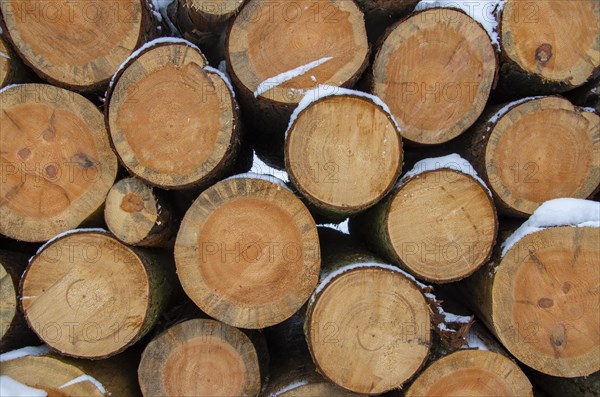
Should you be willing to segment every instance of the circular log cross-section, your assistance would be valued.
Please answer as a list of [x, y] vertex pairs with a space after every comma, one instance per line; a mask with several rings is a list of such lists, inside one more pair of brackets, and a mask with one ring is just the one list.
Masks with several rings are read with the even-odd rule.
[[481, 114], [487, 102], [495, 76], [496, 68], [496, 56], [489, 37], [486, 32], [478, 23], [462, 12], [448, 9], [432, 9], [414, 15], [398, 24], [389, 34], [378, 51], [373, 66], [372, 92], [388, 104], [400, 127], [403, 138], [413, 143], [428, 145], [440, 144], [455, 138], [471, 126]]
[[308, 305], [305, 325], [306, 337], [311, 354], [319, 372], [338, 385], [357, 393], [377, 394], [398, 388], [424, 365], [430, 347], [430, 323], [429, 308], [423, 295], [414, 283], [399, 272], [365, 264], [364, 267], [352, 268], [336, 276], [317, 289], [316, 296]]
[[476, 127], [472, 148], [474, 154], [477, 159], [473, 163], [479, 173], [488, 181], [488, 185], [495, 194], [501, 210], [510, 214], [525, 217], [531, 214], [543, 203], [552, 199], [565, 197], [584, 198], [591, 197], [600, 185], [600, 117], [594, 113], [578, 109], [564, 99], [556, 97], [547, 97], [513, 105], [506, 113], [495, 116]]
[[175, 234], [175, 222], [172, 212], [163, 200], [159, 199], [151, 187], [136, 178], [126, 178], [116, 183], [111, 189], [107, 195], [104, 212], [105, 221], [111, 232], [120, 240], [127, 244], [141, 246], [167, 246], [173, 242]]
[[184, 218], [175, 244], [175, 257], [178, 276], [187, 295], [208, 315], [233, 326], [244, 328], [262, 328], [279, 323], [293, 315], [306, 301], [316, 286], [320, 267], [320, 253], [316, 225], [307, 208], [293, 193], [279, 183], [250, 176], [222, 181], [203, 192], [190, 208]]
[[234, 162], [240, 150], [238, 112], [233, 96], [226, 83], [217, 73], [205, 69], [206, 62], [200, 51], [183, 42], [157, 42], [128, 64], [125, 70], [118, 74], [116, 82], [109, 94], [106, 118], [113, 144], [123, 164], [129, 171], [150, 184], [164, 188], [182, 188], [210, 182], [223, 175]]
[[207, 319], [194, 319], [177, 324], [149, 343], [143, 354], [138, 371], [139, 382], [144, 396], [256, 396], [260, 393], [262, 385], [260, 360], [264, 360], [250, 338], [238, 329], [216, 321]]
[[527, 235], [514, 245], [502, 259], [495, 272], [490, 274], [486, 271], [469, 281], [469, 289], [475, 292], [488, 290], [490, 295], [480, 299], [473, 299], [473, 303], [477, 305], [486, 323], [512, 355], [528, 366], [548, 375], [563, 377], [577, 377], [586, 376], [600, 370], [600, 344], [596, 334], [600, 326], [600, 314], [598, 301], [600, 257], [600, 228], [580, 227], [555, 227]]
[[136, 342], [149, 331], [156, 321], [169, 295], [166, 277], [162, 268], [165, 264], [132, 249], [105, 232], [79, 231], [55, 239], [33, 258], [23, 277], [22, 284], [22, 307], [29, 325], [40, 338], [56, 351], [68, 356], [93, 359], [103, 358], [116, 354]]
[[508, 358], [498, 353], [478, 350], [466, 350], [455, 352], [436, 361], [426, 368], [424, 372], [420, 374], [406, 392], [405, 397], [438, 396], [468, 396], [511, 397], [533, 396], [532, 386], [528, 379], [518, 366]]
[[184, 36], [189, 35], [193, 37], [198, 36], [199, 38], [209, 33], [218, 34], [221, 29], [225, 26], [226, 22], [238, 12], [245, 0], [177, 0], [177, 14], [175, 19]]
[[402, 141], [398, 130], [390, 115], [380, 107], [368, 99], [351, 95], [333, 95], [316, 101], [300, 112], [287, 133], [285, 149], [285, 162], [291, 181], [309, 201], [324, 212], [345, 216], [361, 211], [373, 205], [389, 192], [398, 178], [403, 162]]
[[356, 230], [373, 247], [382, 255], [392, 260], [420, 279], [438, 283], [454, 282], [469, 276], [482, 266], [490, 257], [495, 243], [498, 225], [495, 207], [487, 189], [469, 175], [450, 169], [441, 169], [422, 173], [406, 180], [385, 200], [352, 221], [352, 230]]
[[[595, 69], [600, 66], [600, 48], [597, 44], [600, 40], [600, 4], [594, 0], [583, 0], [574, 2], [554, 1], [524, 2], [516, 0], [507, 0], [501, 15], [501, 35], [502, 55], [508, 62], [509, 70], [516, 70], [530, 77], [534, 76], [541, 85], [561, 86], [563, 91], [582, 85], [591, 77]], [[572, 25], [569, 21], [575, 20], [579, 23]]]
[[26, 84], [6, 88], [0, 94], [2, 109], [0, 120], [2, 131], [0, 135], [2, 179], [0, 185], [0, 233], [15, 239], [32, 242], [46, 241], [58, 234], [77, 227], [99, 209], [115, 179], [117, 171], [117, 160], [111, 148], [101, 113], [91, 102], [78, 94], [56, 87], [40, 84]]
[[[366, 65], [369, 50], [362, 12], [353, 1], [333, 0], [323, 3], [310, 0], [275, 3], [264, 0], [250, 0], [236, 17], [230, 29], [227, 44], [228, 65], [233, 79], [244, 94], [268, 99], [272, 105], [292, 105], [300, 102], [304, 90], [316, 87], [317, 83], [336, 86], [345, 85], [357, 79]], [[297, 71], [286, 79], [272, 79], [288, 71]], [[263, 81], [267, 86], [264, 92], [257, 94], [257, 90]]]
[[24, 0], [22, 1], [1, 1], [0, 8], [11, 40], [15, 49], [27, 63], [42, 77], [54, 84], [76, 89], [86, 89], [99, 88], [107, 83], [121, 64], [130, 55], [141, 40], [144, 28], [144, 7], [140, 0], [123, 0], [117, 1], [89, 0], [78, 2], [47, 0]]
[[11, 58], [10, 53], [7, 46], [2, 37], [0, 37], [0, 87], [4, 87], [10, 79], [11, 62]]

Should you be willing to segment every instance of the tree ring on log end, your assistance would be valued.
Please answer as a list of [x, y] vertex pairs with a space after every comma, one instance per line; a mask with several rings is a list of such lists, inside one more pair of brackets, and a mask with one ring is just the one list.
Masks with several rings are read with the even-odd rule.
[[365, 266], [349, 270], [336, 277], [319, 292], [308, 310], [306, 323], [307, 339], [311, 354], [318, 369], [324, 376], [340, 386], [357, 393], [378, 394], [397, 388], [419, 370], [428, 356], [430, 343], [430, 321], [429, 308], [422, 294], [415, 284], [400, 273], [391, 270]]
[[142, 2], [138, 0], [105, 1], [97, 0], [69, 3], [50, 0], [25, 0], [21, 1], [1, 1], [0, 8], [10, 36], [16, 50], [28, 64], [44, 77], [53, 83], [78, 89], [99, 86], [106, 83], [137, 46], [140, 38], [143, 17]]
[[600, 273], [600, 228], [580, 227], [555, 227], [527, 235], [512, 247], [503, 258], [496, 272], [492, 289], [492, 319], [496, 333], [502, 343], [517, 359], [540, 372], [559, 377], [577, 377], [586, 376], [600, 370], [600, 345], [596, 334], [600, 326], [600, 314], [598, 296]]
[[194, 203], [185, 216], [178, 234], [175, 249], [177, 272], [185, 292], [205, 313], [228, 324], [242, 328], [262, 328], [279, 323], [293, 315], [306, 301], [316, 286], [320, 267], [320, 253], [316, 226], [310, 214], [302, 202], [290, 191], [277, 183], [249, 177], [225, 180], [204, 191]]
[[96, 359], [114, 355], [139, 339], [145, 331], [150, 305], [150, 286], [149, 275], [141, 258], [130, 248], [106, 233], [82, 231], [60, 237], [52, 242], [33, 258], [22, 279], [22, 309], [32, 330], [51, 347], [62, 354], [75, 357]]
[[546, 97], [539, 99], [533, 99], [513, 107], [496, 122], [491, 128], [485, 151], [485, 170], [489, 184], [499, 200], [509, 208], [525, 216], [530, 215], [543, 203], [556, 198], [569, 197], [586, 199], [591, 196], [600, 184], [600, 117], [592, 112], [581, 111], [566, 100], [558, 97]]
[[469, 128], [481, 114], [487, 102], [495, 76], [497, 65], [494, 49], [486, 32], [477, 22], [462, 12], [449, 9], [430, 9], [416, 14], [398, 24], [389, 34], [378, 51], [373, 66], [372, 92], [388, 104], [400, 127], [402, 136], [410, 142], [427, 145], [441, 144], [455, 138]]
[[460, 280], [475, 272], [490, 258], [495, 243], [498, 225], [494, 204], [487, 189], [469, 175], [449, 169], [442, 169], [423, 173], [406, 181], [393, 195], [386, 217], [386, 227], [392, 251], [397, 260], [411, 273], [429, 282], [444, 283]]
[[250, 339], [238, 329], [213, 320], [205, 319], [195, 319], [180, 323], [170, 328], [147, 346], [142, 356], [138, 373], [140, 386], [144, 395], [201, 396], [229, 396], [242, 395], [255, 396], [259, 394], [262, 387], [258, 353]]
[[2, 106], [0, 143], [3, 151], [1, 158], [2, 178], [0, 185], [0, 233], [15, 239], [33, 242], [46, 241], [58, 234], [77, 227], [101, 206], [117, 174], [117, 160], [111, 148], [101, 113], [92, 103], [78, 94], [59, 88], [42, 84], [25, 84], [6, 88], [0, 94]]
[[301, 112], [289, 130], [286, 138], [285, 153], [286, 168], [294, 185], [314, 204], [326, 210], [347, 215], [366, 209], [376, 203], [392, 188], [400, 173], [403, 161], [402, 142], [399, 132], [390, 115], [371, 101], [357, 96], [343, 95], [326, 97], [315, 102]]
[[453, 353], [434, 362], [421, 373], [406, 392], [406, 397], [429, 396], [484, 396], [495, 397], [518, 396], [532, 396], [532, 386], [528, 379], [518, 366], [510, 359], [498, 353], [479, 350], [466, 350]]

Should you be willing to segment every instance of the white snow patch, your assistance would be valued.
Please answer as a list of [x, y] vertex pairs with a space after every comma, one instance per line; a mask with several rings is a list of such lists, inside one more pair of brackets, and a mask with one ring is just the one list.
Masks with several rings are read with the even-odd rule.
[[23, 301], [28, 300], [32, 300], [37, 298], [37, 296], [24, 296], [20, 297], [20, 300]]
[[596, 112], [595, 108], [589, 107], [582, 107], [581, 110], [585, 112], [589, 112], [594, 113]]
[[489, 119], [488, 123], [495, 123], [507, 113], [512, 108], [522, 103], [541, 98], [543, 98], [543, 96], [532, 96], [534, 97], [530, 97], [524, 98], [508, 103]]
[[300, 113], [313, 103], [323, 98], [331, 96], [355, 96], [367, 99], [376, 105], [380, 107], [383, 111], [387, 113], [394, 124], [399, 134], [401, 130], [387, 104], [382, 101], [378, 96], [366, 93], [356, 90], [348, 89], [340, 87], [320, 84], [314, 89], [308, 90], [291, 115], [285, 135], [287, 137], [289, 131]]
[[74, 229], [66, 231], [57, 235], [49, 240], [44, 244], [37, 250], [36, 255], [40, 254], [45, 248], [58, 239], [72, 234], [88, 232], [95, 232], [108, 233], [108, 231], [102, 228], [82, 228], [80, 229]]
[[501, 245], [502, 250], [502, 258], [519, 241], [526, 236], [533, 233], [552, 227], [564, 226], [583, 227], [600, 227], [600, 203], [588, 200], [569, 198], [561, 198], [545, 202], [540, 206], [524, 224], [520, 227]]
[[254, 97], [257, 97], [265, 92], [270, 90], [286, 82], [304, 74], [313, 69], [327, 62], [334, 57], [325, 57], [320, 59], [298, 67], [270, 78], [260, 83], [254, 93]]
[[228, 76], [220, 70], [207, 65], [204, 68], [204, 70], [217, 74], [225, 83], [227, 86], [233, 97], [234, 99], [235, 97], [235, 92]]
[[368, 263], [359, 263], [343, 266], [327, 274], [319, 283], [317, 287], [311, 296], [309, 303], [312, 304], [315, 300], [317, 295], [335, 278], [349, 271], [356, 269], [364, 269], [375, 268], [389, 270], [399, 273], [405, 276], [416, 283], [421, 288], [427, 287], [425, 285], [419, 282], [412, 276], [401, 269], [393, 265], [370, 262]]
[[486, 31], [493, 45], [500, 51], [499, 35], [498, 32], [499, 28], [498, 24], [497, 15], [504, 7], [505, 0], [480, 0], [476, 1], [468, 0], [421, 0], [415, 8], [415, 12], [433, 8], [451, 8], [461, 10], [481, 25]]
[[0, 376], [0, 397], [44, 397], [48, 395], [46, 391], [30, 387], [15, 380], [8, 376]]
[[9, 55], [1, 51], [0, 52], [0, 57], [3, 57], [7, 59], [11, 59]]
[[462, 347], [464, 348], [462, 349], [475, 349], [479, 350], [488, 351], [489, 349], [483, 340], [476, 335], [471, 329], [467, 336], [467, 345]]
[[78, 377], [60, 386], [59, 385], [59, 389], [62, 389], [75, 384], [81, 383], [86, 381], [92, 383], [102, 394], [106, 394], [106, 390], [100, 382], [96, 379], [88, 375], [82, 375]]
[[153, 13], [159, 22], [165, 21], [170, 30], [172, 34], [176, 35], [180, 35], [178, 30], [170, 19], [168, 15], [167, 7], [175, 0], [151, 0], [152, 10]]
[[466, 160], [459, 155], [456, 153], [441, 157], [424, 159], [416, 163], [413, 168], [404, 175], [396, 185], [398, 187], [405, 183], [408, 179], [419, 175], [425, 172], [443, 169], [449, 169], [463, 173], [472, 177], [484, 187], [485, 187], [490, 197], [492, 197], [491, 191], [483, 180], [479, 176], [469, 161]]
[[160, 37], [145, 43], [140, 47], [136, 50], [132, 52], [128, 58], [122, 63], [114, 74], [109, 84], [109, 89], [114, 85], [116, 76], [124, 69], [126, 68], [133, 59], [137, 57], [144, 51], [156, 45], [164, 43], [177, 44], [183, 44], [197, 50], [202, 56], [206, 65], [207, 62], [205, 57], [200, 48], [195, 45], [187, 40], [181, 38], [173, 37]]
[[470, 322], [472, 317], [468, 316], [462, 316], [450, 313], [445, 312], [440, 306], [438, 309], [439, 313], [444, 315], [445, 322], [450, 323], [462, 323], [466, 324]]
[[50, 352], [50, 348], [46, 345], [41, 345], [39, 346], [34, 346], [26, 347], [8, 352], [0, 355], [0, 362], [5, 362], [9, 361], [23, 357], [30, 356], [37, 356], [44, 355]]
[[10, 89], [24, 85], [25, 84], [10, 84], [0, 89], [0, 93], [2, 93], [7, 90]]
[[253, 159], [253, 164], [250, 172], [258, 174], [265, 174], [272, 175], [285, 182], [289, 182], [289, 174], [285, 171], [279, 170], [269, 166], [262, 161], [255, 153]]
[[339, 223], [321, 224], [320, 224], [316, 226], [323, 227], [327, 227], [335, 230], [345, 234], [349, 235], [349, 230], [348, 226], [349, 222], [349, 218], [347, 218], [347, 219], [338, 224]]
[[305, 380], [300, 380], [291, 383], [283, 388], [269, 394], [269, 397], [276, 397], [294, 389], [298, 388], [305, 385], [309, 384], [309, 382]]
[[264, 180], [279, 185], [287, 190], [291, 192], [291, 190], [285, 183], [285, 182], [275, 176], [263, 174], [258, 174], [251, 172], [247, 172], [249, 173], [244, 173], [232, 176], [224, 180], [243, 179], [255, 179]]

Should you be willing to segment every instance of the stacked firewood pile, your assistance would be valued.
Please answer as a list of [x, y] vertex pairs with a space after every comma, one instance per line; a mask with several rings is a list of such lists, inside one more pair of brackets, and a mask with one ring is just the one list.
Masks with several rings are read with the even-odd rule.
[[600, 2], [594, 1], [268, 0], [0, 0], [0, 180], [0, 391], [2, 396], [281, 396], [396, 395], [597, 396], [600, 391]]

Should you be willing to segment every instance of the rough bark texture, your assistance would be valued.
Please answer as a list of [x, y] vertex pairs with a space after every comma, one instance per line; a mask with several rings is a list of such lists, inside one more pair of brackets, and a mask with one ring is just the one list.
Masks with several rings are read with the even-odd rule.
[[0, 353], [26, 346], [31, 345], [39, 344], [39, 340], [34, 333], [30, 330], [20, 309], [20, 304], [19, 285], [21, 277], [26, 267], [29, 256], [24, 254], [0, 250], [0, 294], [1, 298], [0, 303]]

